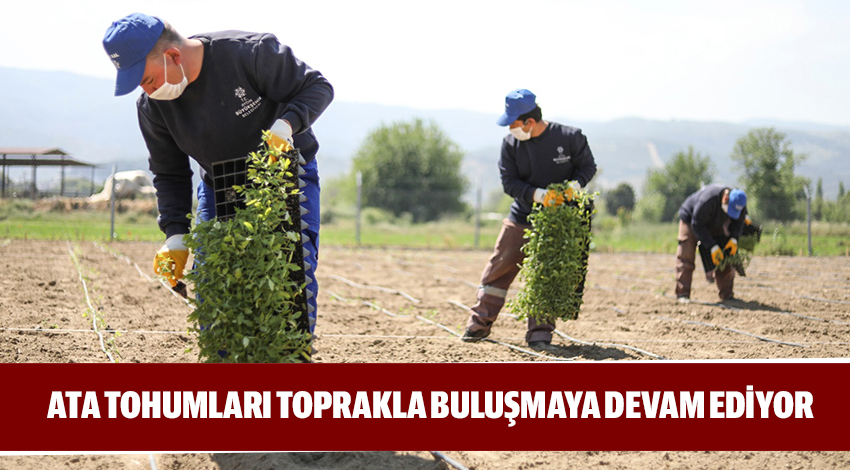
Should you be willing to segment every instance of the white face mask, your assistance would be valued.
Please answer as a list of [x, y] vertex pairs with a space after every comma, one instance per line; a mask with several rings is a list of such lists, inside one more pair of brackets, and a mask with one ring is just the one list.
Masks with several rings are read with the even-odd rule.
[[531, 131], [523, 131], [522, 126], [518, 127], [509, 129], [510, 133], [519, 141], [528, 141], [531, 137]]
[[728, 203], [722, 203], [721, 205], [722, 211], [728, 214]]
[[182, 64], [180, 66], [183, 77], [182, 81], [177, 84], [172, 84], [167, 81], [167, 64], [164, 54], [164, 59], [165, 81], [162, 86], [149, 95], [150, 98], [157, 100], [173, 100], [179, 97], [188, 85], [188, 80], [183, 69]]

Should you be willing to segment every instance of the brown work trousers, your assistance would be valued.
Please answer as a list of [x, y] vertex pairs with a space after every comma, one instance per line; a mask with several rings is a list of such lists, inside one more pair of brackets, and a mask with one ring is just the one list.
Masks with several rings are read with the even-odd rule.
[[[678, 241], [676, 271], [676, 297], [690, 297], [692, 282], [693, 272], [695, 268], [695, 260], [698, 240], [693, 230], [690, 225], [680, 220], [678, 236]], [[720, 299], [724, 301], [733, 297], [733, 287], [735, 271], [733, 267], [729, 266], [724, 271], [715, 271], [715, 281], [717, 286]]]
[[[477, 293], [477, 302], [472, 308], [472, 312], [467, 324], [467, 329], [472, 332], [484, 330], [489, 331], [505, 302], [509, 287], [519, 272], [521, 264], [524, 258], [521, 248], [526, 242], [524, 231], [530, 225], [518, 224], [504, 218], [502, 228], [495, 245], [494, 251], [482, 273], [481, 284]], [[539, 322], [529, 316], [526, 337], [526, 342], [545, 341], [551, 341], [555, 323]]]

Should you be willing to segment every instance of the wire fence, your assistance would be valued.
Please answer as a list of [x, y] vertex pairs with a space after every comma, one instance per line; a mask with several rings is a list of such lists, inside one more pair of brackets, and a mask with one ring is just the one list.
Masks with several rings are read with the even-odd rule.
[[[447, 249], [492, 249], [513, 201], [497, 187], [474, 184], [463, 187], [446, 188], [437, 182], [413, 180], [401, 187], [367, 187], [362, 184], [346, 184], [330, 179], [322, 187], [322, 244], [349, 246], [390, 246]], [[111, 239], [161, 241], [163, 236], [156, 224], [156, 204], [153, 198], [120, 198], [92, 203], [79, 191], [70, 194], [66, 189], [64, 196], [56, 196], [53, 191], [39, 191], [39, 196], [53, 196], [31, 200], [26, 192], [0, 201], [0, 236], [10, 238]], [[754, 223], [762, 227], [761, 239], [754, 253], [758, 255], [813, 256], [850, 256], [850, 193], [827, 199], [799, 193], [790, 197], [760, 199], [750, 194], [748, 211]], [[594, 246], [596, 251], [674, 253], [676, 248], [677, 221], [651, 222], [642, 218], [639, 199], [634, 210], [618, 211], [606, 207], [606, 192], [602, 190], [596, 200], [597, 213], [593, 223]]]

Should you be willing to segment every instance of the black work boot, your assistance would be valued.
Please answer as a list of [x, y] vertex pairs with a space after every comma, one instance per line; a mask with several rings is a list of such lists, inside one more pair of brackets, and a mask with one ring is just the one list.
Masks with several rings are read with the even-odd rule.
[[477, 342], [489, 336], [489, 330], [484, 330], [470, 331], [468, 328], [464, 333], [461, 339], [465, 342]]

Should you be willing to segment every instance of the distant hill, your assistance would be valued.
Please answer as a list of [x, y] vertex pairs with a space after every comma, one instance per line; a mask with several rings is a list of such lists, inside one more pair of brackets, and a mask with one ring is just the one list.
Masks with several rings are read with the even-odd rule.
[[[93, 78], [62, 72], [48, 72], [0, 68], [0, 147], [33, 146], [58, 146], [79, 159], [104, 165], [97, 175], [102, 180], [113, 163], [121, 170], [147, 168], [147, 151], [137, 126], [135, 107], [136, 93], [120, 98], [113, 97], [113, 80]], [[596, 183], [603, 187], [611, 187], [625, 180], [640, 190], [648, 168], [691, 145], [700, 153], [710, 155], [718, 169], [718, 181], [734, 183], [739, 173], [728, 158], [735, 141], [753, 127], [772, 126], [789, 135], [795, 151], [808, 154], [809, 158], [797, 172], [815, 181], [822, 176], [826, 197], [835, 197], [839, 181], [850, 184], [850, 128], [802, 122], [797, 123], [757, 120], [740, 123], [681, 121], [656, 121], [637, 118], [627, 118], [604, 122], [580, 122], [564, 117], [546, 116], [554, 121], [583, 128], [601, 170]], [[345, 101], [345, 97], [339, 96], [314, 127], [320, 141], [319, 163], [321, 175], [326, 180], [349, 170], [351, 158], [369, 131], [383, 124], [416, 118], [435, 121], [465, 152], [464, 171], [472, 182], [480, 181], [486, 192], [500, 186], [497, 164], [501, 139], [507, 131], [495, 125], [502, 98], [494, 96], [494, 112], [490, 114], [458, 110], [425, 110]]]

